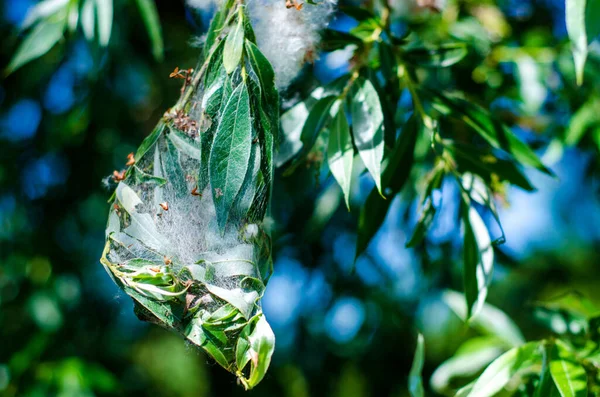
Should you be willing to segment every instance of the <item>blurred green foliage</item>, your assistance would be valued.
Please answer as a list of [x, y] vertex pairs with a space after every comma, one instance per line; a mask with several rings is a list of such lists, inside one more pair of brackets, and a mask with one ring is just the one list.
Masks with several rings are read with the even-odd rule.
[[[456, 390], [475, 378], [487, 364], [511, 347], [506, 334], [534, 341], [560, 334], [579, 347], [598, 342], [585, 312], [560, 307], [552, 298], [573, 289], [600, 303], [597, 272], [600, 212], [598, 178], [600, 129], [600, 48], [590, 29], [582, 86], [578, 86], [563, 1], [470, 1], [447, 1], [440, 13], [424, 10], [414, 15], [391, 2], [398, 38], [409, 28], [424, 45], [463, 42], [467, 52], [453, 44], [446, 56], [426, 57], [429, 63], [445, 63], [446, 68], [417, 68], [414, 77], [431, 89], [462, 92], [471, 104], [481, 105], [519, 134], [559, 176], [555, 180], [528, 171], [526, 176], [540, 192], [521, 194], [489, 177], [502, 221], [512, 205], [522, 222], [506, 230], [507, 245], [495, 248], [496, 268], [486, 299], [507, 313], [518, 330], [495, 334], [504, 315], [492, 308], [491, 326], [461, 322], [465, 314], [448, 302], [447, 288], [462, 290], [462, 257], [458, 210], [452, 211], [449, 201], [459, 202], [459, 195], [440, 184], [444, 199], [440, 213], [432, 217], [432, 229], [413, 250], [403, 249], [418, 221], [417, 209], [411, 203], [425, 190], [424, 181], [432, 166], [428, 138], [414, 141], [416, 163], [397, 199], [386, 208], [369, 238], [353, 270], [360, 210], [373, 186], [367, 176], [353, 179], [347, 212], [342, 193], [318, 161], [310, 167], [298, 167], [292, 177], [277, 176], [273, 200], [275, 273], [264, 311], [274, 319], [278, 343], [271, 370], [259, 388], [249, 394], [281, 396], [409, 396], [409, 378], [419, 330], [425, 337], [424, 384], [427, 395]], [[152, 12], [144, 11], [152, 1], [115, 1], [110, 41], [88, 36], [80, 24], [55, 40], [46, 55], [19, 68], [0, 84], [0, 396], [74, 396], [101, 395], [198, 396], [244, 395], [243, 389], [203, 354], [166, 331], [137, 322], [129, 299], [117, 290], [98, 262], [103, 245], [108, 193], [99, 182], [121, 166], [179, 95], [179, 81], [166, 78], [175, 67], [195, 67], [200, 50], [190, 47], [191, 37], [207, 29], [206, 22], [178, 2], [156, 1], [164, 45], [164, 61]], [[15, 9], [32, 3], [6, 0], [2, 4], [0, 65], [8, 65], [21, 41]], [[326, 63], [316, 61], [288, 91], [284, 108], [306, 96], [319, 85], [314, 76], [328, 76]], [[378, 95], [399, 101], [392, 119], [404, 125], [412, 107], [408, 92], [385, 92]], [[443, 139], [472, 137], [462, 121], [447, 117], [439, 122]], [[529, 218], [536, 208], [518, 205], [538, 196], [550, 209], [544, 218]], [[371, 37], [370, 23], [344, 35], [344, 40]], [[545, 376], [539, 377], [514, 392], [529, 396]], [[406, 60], [420, 64], [427, 53], [420, 49], [406, 52]], [[338, 12], [338, 20], [358, 25], [350, 8]], [[440, 374], [440, 369], [458, 361], [459, 369]], [[290, 312], [291, 320], [276, 320]]]

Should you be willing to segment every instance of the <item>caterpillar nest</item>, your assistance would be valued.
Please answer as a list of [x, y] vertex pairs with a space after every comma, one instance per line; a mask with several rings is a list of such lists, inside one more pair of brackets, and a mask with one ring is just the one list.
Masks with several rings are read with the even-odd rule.
[[[158, 324], [182, 335], [194, 345], [203, 348], [217, 363], [236, 375], [246, 390], [254, 387], [263, 377], [269, 365], [274, 348], [274, 335], [262, 312], [260, 300], [272, 271], [269, 236], [263, 224], [270, 198], [273, 142], [278, 123], [279, 102], [272, 68], [254, 44], [246, 39], [237, 65], [232, 63], [227, 51], [227, 37], [240, 34], [241, 19], [222, 18], [232, 25], [222, 27], [223, 34], [216, 38], [200, 71], [195, 74], [175, 70], [174, 75], [186, 78], [186, 88], [179, 103], [167, 113], [130, 159], [130, 166], [124, 174], [115, 174], [118, 182], [112, 198], [106, 234], [106, 242], [101, 262], [113, 279], [134, 301], [136, 314], [140, 319]], [[237, 18], [245, 18], [244, 14], [236, 12]]]

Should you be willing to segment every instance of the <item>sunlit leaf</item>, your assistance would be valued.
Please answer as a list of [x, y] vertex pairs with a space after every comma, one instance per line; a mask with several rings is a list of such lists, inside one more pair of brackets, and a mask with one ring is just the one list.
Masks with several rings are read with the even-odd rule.
[[331, 118], [331, 112], [336, 100], [336, 96], [327, 96], [318, 100], [311, 109], [302, 128], [300, 139], [302, 143], [302, 148], [296, 158], [284, 174], [286, 176], [290, 174], [301, 164], [312, 149], [319, 135], [323, 130]]
[[350, 34], [362, 40], [363, 42], [368, 43], [372, 42], [377, 39], [382, 29], [377, 19], [371, 18], [362, 21], [355, 27], [350, 30]]
[[445, 173], [444, 167], [438, 167], [433, 170], [428, 180], [426, 190], [421, 203], [421, 213], [411, 237], [407, 240], [406, 247], [413, 247], [419, 245], [423, 240], [429, 228], [432, 223], [438, 208], [439, 203], [435, 203], [434, 197], [433, 193], [441, 187]]
[[51, 17], [39, 22], [27, 35], [24, 40], [19, 46], [10, 62], [4, 71], [6, 75], [10, 74], [27, 63], [47, 53], [63, 37], [63, 33], [66, 27], [67, 17], [66, 12], [61, 12]]
[[223, 64], [227, 73], [229, 74], [233, 72], [240, 62], [243, 50], [244, 42], [244, 28], [242, 19], [240, 18], [237, 23], [229, 33], [226, 38], [223, 53]]
[[354, 152], [351, 139], [350, 132], [343, 106], [340, 106], [330, 128], [328, 148], [327, 151], [328, 165], [334, 177], [342, 189], [344, 195], [347, 208], [350, 209], [350, 205], [349, 201]]
[[585, 16], [586, 8], [586, 0], [566, 0], [565, 13], [566, 11], [566, 22], [567, 32], [571, 43], [576, 73], [577, 84], [580, 85], [583, 83], [583, 78], [584, 68], [588, 52], [588, 40], [586, 32], [586, 20]]
[[417, 139], [422, 126], [418, 117], [413, 116], [405, 124], [393, 150], [390, 155], [382, 175], [382, 183], [388, 199], [384, 199], [377, 193], [376, 188], [372, 190], [361, 210], [359, 217], [357, 243], [355, 256], [357, 257], [368, 247], [369, 243], [375, 235], [383, 223], [393, 198], [402, 188], [408, 179], [414, 162], [414, 152]]
[[30, 8], [27, 12], [26, 16], [21, 24], [20, 29], [23, 30], [27, 29], [32, 26], [37, 22], [41, 21], [59, 12], [69, 5], [70, 0], [44, 0], [39, 2]]
[[[520, 330], [510, 317], [498, 308], [485, 302], [478, 316], [471, 319], [468, 324], [472, 327], [485, 334], [492, 335], [505, 342], [507, 346], [512, 347], [522, 345], [525, 340]], [[467, 308], [464, 295], [447, 289], [443, 294], [442, 299], [456, 314], [460, 318], [465, 322], [467, 317]]]
[[181, 152], [192, 158], [197, 160], [201, 160], [201, 149], [199, 143], [185, 134], [174, 128], [171, 128], [167, 137], [177, 148]]
[[568, 347], [561, 340], [556, 340], [555, 345], [551, 347], [551, 359], [549, 367], [552, 378], [562, 397], [585, 397], [588, 395], [587, 390], [587, 376], [585, 370], [578, 361], [574, 354], [570, 352]]
[[253, 353], [250, 360], [251, 366], [250, 375], [248, 379], [249, 388], [252, 388], [258, 384], [263, 378], [270, 364], [271, 359], [275, 346], [275, 336], [264, 316], [265, 315], [261, 315], [254, 329], [248, 338]]
[[471, 206], [469, 197], [463, 200], [463, 213], [462, 218], [464, 227], [463, 278], [466, 302], [467, 302], [467, 319], [477, 316], [483, 305], [487, 296], [488, 287], [492, 277], [494, 257], [492, 242], [489, 233], [485, 224], [475, 208]]
[[120, 182], [116, 190], [116, 197], [119, 203], [131, 217], [131, 224], [123, 231], [127, 234], [144, 242], [148, 246], [160, 252], [169, 253], [168, 242], [165, 237], [160, 234], [157, 229], [154, 221], [150, 215], [146, 213], [142, 213], [138, 212], [137, 208], [142, 202], [134, 190], [123, 182]]
[[537, 351], [539, 347], [539, 342], [531, 342], [522, 346], [514, 348], [505, 353], [495, 360], [488, 366], [477, 380], [468, 394], [467, 397], [493, 397], [505, 387], [517, 372], [530, 365], [534, 361], [539, 359]]
[[561, 396], [552, 378], [549, 367], [550, 363], [552, 346], [547, 346], [547, 344], [543, 342], [542, 346], [543, 354], [542, 368], [540, 374], [540, 378], [533, 397], [561, 397]]
[[140, 12], [143, 21], [150, 38], [154, 58], [159, 61], [162, 61], [163, 57], [164, 47], [162, 35], [162, 30], [156, 6], [153, 0], [135, 0]]
[[384, 128], [383, 124], [384, 118], [378, 94], [370, 81], [361, 77], [359, 77], [352, 86], [352, 94], [350, 107], [351, 111], [353, 138], [359, 154], [367, 169], [373, 178], [380, 194], [382, 194], [381, 179], [381, 163], [383, 158], [384, 140]]
[[113, 0], [96, 0], [96, 8], [98, 23], [98, 34], [99, 44], [104, 47], [108, 45], [111, 35], [113, 19]]
[[600, 103], [600, 99], [596, 98], [591, 98], [576, 111], [570, 119], [568, 127], [566, 130], [564, 141], [565, 145], [577, 145], [587, 132], [596, 126], [600, 126]]
[[522, 100], [522, 104], [521, 108], [528, 114], [535, 114], [540, 111], [546, 99], [548, 92], [544, 78], [541, 72], [541, 65], [532, 57], [528, 55], [520, 55], [516, 60], [516, 64], [518, 72], [518, 78], [520, 95]]
[[96, 24], [95, 14], [96, 0], [84, 0], [81, 10], [81, 16], [80, 20], [82, 29], [85, 37], [90, 42], [94, 40]]
[[409, 391], [412, 397], [424, 397], [424, 391], [422, 377], [422, 373], [424, 362], [424, 356], [425, 352], [424, 341], [423, 335], [419, 334], [417, 341], [417, 345], [411, 369], [409, 373], [408, 385]]
[[279, 146], [279, 149], [276, 155], [275, 165], [279, 167], [291, 159], [302, 149], [303, 145], [301, 139], [302, 130], [308, 116], [312, 108], [317, 101], [325, 96], [325, 91], [321, 86], [311, 93], [309, 97], [295, 105], [281, 115], [282, 141]]
[[496, 358], [506, 351], [506, 344], [501, 340], [494, 336], [484, 336], [470, 339], [461, 345], [453, 356], [449, 359], [443, 362], [434, 372], [431, 376], [430, 382], [433, 389], [438, 393], [442, 394], [450, 390], [453, 379], [471, 378], [479, 373]]

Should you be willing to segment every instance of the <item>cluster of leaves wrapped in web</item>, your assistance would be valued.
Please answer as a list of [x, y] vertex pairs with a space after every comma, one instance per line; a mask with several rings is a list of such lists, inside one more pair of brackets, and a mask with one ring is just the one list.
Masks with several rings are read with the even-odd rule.
[[222, 366], [236, 375], [245, 388], [250, 389], [262, 379], [269, 365], [274, 348], [274, 336], [262, 312], [259, 301], [272, 270], [269, 235], [263, 224], [270, 200], [273, 143], [278, 123], [278, 96], [271, 67], [255, 45], [253, 33], [242, 6], [227, 2], [213, 21], [204, 51], [205, 61], [198, 72], [176, 70], [173, 75], [185, 79], [182, 97], [144, 141], [129, 162], [130, 167], [120, 176], [112, 199], [102, 262], [115, 281], [135, 302], [138, 317], [180, 333], [193, 344], [202, 348]]

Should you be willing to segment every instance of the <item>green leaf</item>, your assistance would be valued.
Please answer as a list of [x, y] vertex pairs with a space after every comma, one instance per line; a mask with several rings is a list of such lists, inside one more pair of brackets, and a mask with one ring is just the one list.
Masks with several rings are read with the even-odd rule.
[[465, 295], [467, 306], [467, 320], [473, 317], [477, 316], [483, 305], [487, 296], [488, 287], [492, 277], [494, 257], [492, 242], [486, 226], [476, 209], [472, 206], [468, 197], [463, 197], [463, 213], [462, 218], [465, 230], [464, 233], [464, 255], [463, 275]]
[[522, 164], [534, 167], [550, 176], [554, 176], [551, 170], [545, 167], [537, 156], [529, 146], [518, 138], [508, 127], [494, 119], [487, 110], [467, 100], [445, 93], [435, 93], [426, 91], [426, 93], [433, 97], [432, 105], [436, 110], [445, 115], [448, 115], [464, 122], [489, 143], [492, 147], [503, 150], [510, 154], [518, 161]]
[[379, 23], [375, 18], [371, 18], [360, 22], [358, 25], [350, 30], [350, 34], [358, 38], [364, 42], [369, 43], [375, 41], [379, 36], [382, 30], [382, 29]]
[[280, 142], [275, 161], [277, 167], [281, 166], [291, 159], [301, 150], [303, 145], [300, 139], [304, 125], [315, 103], [324, 96], [324, 89], [321, 87], [312, 92], [310, 96], [304, 100], [298, 103], [281, 115], [282, 142]]
[[158, 61], [162, 61], [163, 57], [164, 47], [162, 35], [162, 30], [158, 13], [155, 4], [153, 0], [135, 0], [139, 9], [141, 16], [150, 38], [152, 46], [152, 51], [154, 58]]
[[110, 40], [112, 28], [113, 18], [113, 0], [96, 0], [96, 10], [98, 22], [98, 35], [99, 43], [102, 47], [106, 47]]
[[535, 302], [535, 306], [534, 317], [543, 324], [554, 332], [560, 335], [566, 334], [575, 335], [582, 335], [589, 332], [594, 333], [596, 332], [594, 324], [595, 320], [599, 317], [600, 313], [599, 309], [590, 301], [577, 292], [570, 292], [548, 301], [539, 302]]
[[331, 118], [331, 111], [336, 100], [336, 96], [326, 96], [315, 103], [310, 112], [302, 128], [300, 139], [302, 143], [302, 148], [296, 158], [290, 166], [284, 173], [284, 176], [290, 175], [305, 159], [312, 149], [319, 135]]
[[564, 141], [565, 145], [574, 146], [578, 144], [587, 131], [591, 130], [595, 126], [600, 126], [600, 112], [597, 110], [600, 109], [600, 99], [592, 97], [574, 113], [569, 122], [569, 125], [566, 131]]
[[463, 189], [470, 199], [490, 210], [502, 234], [501, 237], [492, 241], [492, 245], [497, 245], [505, 242], [505, 235], [495, 203], [492, 190], [486, 183], [483, 178], [471, 173], [464, 173], [460, 179], [460, 183]]
[[39, 2], [33, 6], [28, 10], [26, 15], [20, 27], [22, 31], [27, 29], [32, 26], [36, 23], [43, 20], [48, 18], [52, 15], [57, 13], [64, 12], [65, 8], [69, 6], [70, 0], [44, 0]]
[[600, 313], [600, 309], [588, 299], [581, 294], [575, 291], [571, 291], [560, 296], [545, 302], [536, 302], [536, 306], [546, 308], [550, 310], [561, 311], [565, 311], [583, 318], [588, 319], [598, 316]]
[[596, 0], [588, 0], [586, 6], [586, 26], [588, 41], [593, 41], [591, 40], [597, 39], [600, 34], [600, 23], [597, 22], [600, 21], [600, 1]]
[[265, 318], [262, 314], [253, 331], [248, 338], [251, 348], [256, 354], [254, 355], [255, 359], [251, 361], [251, 366], [250, 375], [247, 382], [249, 387], [247, 388], [252, 388], [258, 384], [263, 378], [266, 373], [271, 361], [271, 359], [275, 346], [275, 337], [273, 332]]
[[438, 166], [430, 176], [426, 190], [421, 203], [421, 214], [413, 233], [406, 243], [406, 247], [413, 247], [419, 245], [424, 238], [434, 218], [437, 211], [436, 203], [434, 201], [433, 192], [438, 189], [440, 189], [445, 175], [445, 171], [443, 167]]
[[[271, 65], [267, 58], [262, 54], [256, 45], [246, 40], [246, 47], [249, 60], [254, 71], [259, 78], [261, 85], [262, 100], [263, 108], [268, 117], [269, 128], [264, 128], [265, 132], [267, 129], [273, 140], [277, 141], [279, 134], [279, 94], [275, 82], [275, 74]], [[264, 117], [260, 119], [266, 121]]]
[[[242, 186], [247, 169], [251, 150], [252, 131], [250, 113], [250, 107], [248, 91], [245, 84], [241, 84], [234, 90], [224, 108], [218, 125], [209, 159], [209, 169], [210, 181], [213, 192], [213, 199], [216, 208], [218, 225], [223, 234], [233, 204]], [[222, 195], [216, 194], [216, 189], [220, 189], [219, 191]]]
[[350, 206], [349, 202], [354, 152], [351, 139], [350, 132], [343, 106], [339, 106], [339, 109], [334, 119], [330, 129], [329, 139], [327, 153], [329, 167], [334, 177], [342, 189], [348, 210], [350, 210]]
[[294, 157], [303, 147], [301, 139], [302, 130], [308, 116], [313, 107], [318, 100], [331, 95], [339, 95], [347, 83], [349, 76], [345, 75], [324, 86], [314, 89], [306, 99], [297, 103], [281, 115], [280, 121], [281, 123], [281, 137], [278, 143], [278, 148], [275, 160], [275, 165], [279, 167]]
[[81, 25], [85, 38], [90, 42], [94, 40], [95, 32], [95, 14], [96, 0], [85, 0], [82, 6], [81, 11]]
[[154, 184], [158, 186], [164, 186], [167, 182], [167, 180], [161, 177], [149, 174], [145, 172], [138, 167], [134, 165], [133, 168], [133, 176], [136, 183], [137, 184], [145, 183]]
[[[479, 314], [479, 315], [471, 320], [468, 324], [472, 327], [485, 334], [492, 335], [503, 341], [509, 347], [514, 347], [524, 344], [525, 340], [520, 330], [508, 315], [496, 307], [485, 302]], [[442, 299], [452, 310], [456, 315], [464, 321], [467, 319], [467, 310], [466, 301], [464, 295], [454, 291], [447, 290], [442, 294]]]
[[382, 183], [389, 199], [385, 200], [377, 193], [376, 189], [372, 190], [365, 203], [361, 208], [358, 225], [358, 233], [355, 258], [357, 258], [367, 247], [383, 223], [389, 207], [393, 198], [402, 188], [408, 179], [414, 162], [414, 152], [417, 139], [422, 127], [419, 117], [413, 115], [403, 127], [399, 138], [389, 158], [382, 175]]
[[566, 11], [566, 23], [567, 31], [571, 44], [575, 66], [577, 84], [580, 85], [583, 83], [583, 78], [584, 68], [588, 52], [588, 40], [586, 32], [586, 20], [585, 16], [586, 8], [586, 0], [566, 0], [565, 13]]
[[468, 53], [466, 45], [462, 43], [453, 43], [449, 44], [444, 44], [435, 48], [411, 48], [406, 50], [402, 56], [408, 62], [420, 67], [429, 68], [449, 67], [461, 61]]
[[260, 297], [257, 291], [252, 290], [246, 291], [241, 288], [228, 289], [207, 283], [205, 285], [208, 291], [227, 302], [239, 310], [244, 317], [244, 318], [248, 319], [255, 305], [256, 300]]
[[506, 181], [527, 191], [531, 192], [536, 190], [527, 177], [517, 165], [514, 161], [499, 158], [494, 154], [492, 150], [482, 150], [471, 145], [464, 144], [457, 142], [453, 142], [445, 145], [445, 148], [451, 155], [454, 160], [457, 164], [459, 169], [462, 173], [470, 172], [481, 177], [488, 185], [492, 183], [495, 176], [501, 181]]
[[430, 382], [433, 389], [440, 394], [447, 394], [455, 379], [471, 378], [479, 373], [496, 358], [506, 351], [506, 347], [505, 343], [494, 336], [484, 336], [470, 339], [463, 343], [452, 357], [441, 364], [432, 374]]
[[127, 185], [123, 182], [120, 182], [116, 190], [116, 195], [117, 199], [120, 204], [130, 216], [131, 220], [131, 224], [124, 230], [125, 233], [141, 241], [150, 248], [160, 252], [168, 253], [168, 242], [165, 237], [160, 234], [150, 214], [137, 212], [136, 207], [142, 203], [138, 195]]
[[199, 143], [195, 140], [191, 138], [187, 135], [175, 128], [170, 128], [167, 136], [170, 141], [182, 153], [183, 153], [189, 157], [197, 160], [201, 160], [201, 149]]
[[234, 71], [239, 64], [241, 60], [244, 42], [244, 30], [242, 18], [239, 18], [237, 23], [227, 36], [224, 47], [223, 54], [223, 64], [227, 73], [230, 74]]
[[570, 352], [568, 347], [560, 340], [556, 340], [555, 344], [551, 349], [551, 358], [549, 367], [552, 378], [562, 397], [585, 397], [588, 395], [587, 390], [587, 376], [585, 370], [578, 361], [574, 354]]
[[423, 335], [419, 334], [418, 336], [417, 345], [411, 369], [409, 373], [408, 385], [409, 391], [412, 397], [424, 397], [424, 391], [422, 377], [422, 373], [424, 361], [424, 340]]
[[63, 13], [56, 14], [49, 18], [38, 23], [19, 46], [9, 64], [5, 70], [5, 75], [9, 75], [25, 64], [45, 54], [63, 37], [63, 33], [66, 27], [67, 16], [64, 11]]
[[383, 158], [384, 140], [383, 114], [381, 104], [377, 93], [371, 82], [361, 77], [359, 77], [352, 86], [352, 97], [350, 106], [352, 119], [352, 126], [354, 141], [360, 156], [367, 169], [373, 178], [379, 193], [382, 194], [381, 183], [381, 163]]
[[505, 353], [495, 360], [487, 367], [475, 383], [467, 396], [470, 397], [490, 397], [494, 396], [503, 389], [517, 372], [531, 364], [536, 358], [536, 351], [539, 346], [539, 342], [531, 342], [522, 346], [514, 348]]
[[136, 152], [134, 157], [136, 162], [141, 160], [148, 151], [154, 146], [164, 129], [164, 125], [160, 122], [154, 129], [142, 142], [138, 148]]
[[275, 74], [271, 65], [267, 58], [266, 58], [255, 44], [247, 40], [246, 43], [246, 48], [249, 60], [257, 76], [259, 77], [264, 96], [268, 104], [272, 106], [274, 102], [278, 106], [278, 101], [279, 97], [275, 83]]
[[203, 50], [205, 59], [206, 57], [207, 59], [216, 41], [220, 34], [223, 27], [224, 21], [225, 23], [226, 13], [222, 10], [218, 10], [215, 14], [210, 24], [207, 34], [206, 39]]
[[533, 397], [561, 397], [561, 396], [552, 378], [549, 367], [550, 365], [550, 359], [551, 351], [552, 347], [547, 346], [547, 344], [543, 342], [542, 349], [543, 347], [543, 352], [542, 369], [541, 369], [539, 382]]

